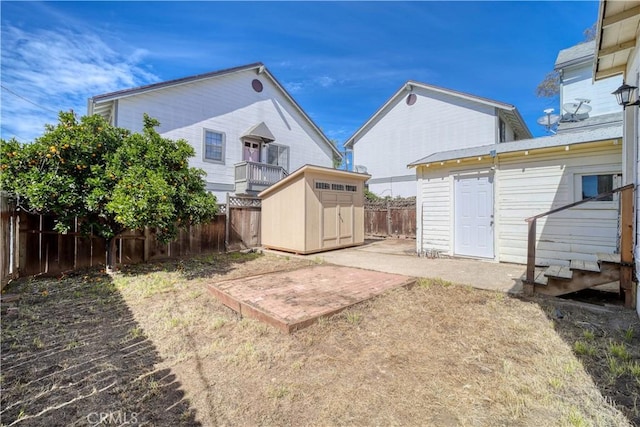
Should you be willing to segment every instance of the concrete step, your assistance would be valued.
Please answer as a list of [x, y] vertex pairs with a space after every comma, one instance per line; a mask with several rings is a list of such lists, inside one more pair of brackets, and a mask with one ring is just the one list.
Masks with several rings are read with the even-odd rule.
[[620, 254], [598, 253], [596, 255], [599, 263], [600, 262], [611, 263], [619, 264], [621, 263], [621, 259]]
[[571, 260], [570, 265], [570, 270], [575, 270], [595, 272], [601, 272], [600, 266], [596, 261]]
[[544, 275], [548, 278], [567, 280], [571, 280], [573, 276], [573, 273], [569, 267], [565, 266], [551, 265], [545, 270]]

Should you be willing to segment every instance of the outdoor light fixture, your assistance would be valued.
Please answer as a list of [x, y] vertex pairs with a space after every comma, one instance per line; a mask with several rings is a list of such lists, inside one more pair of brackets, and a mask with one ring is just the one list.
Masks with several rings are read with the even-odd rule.
[[630, 102], [634, 92], [638, 88], [635, 86], [628, 85], [624, 83], [615, 91], [611, 93], [616, 96], [617, 102], [620, 105], [624, 108], [628, 106], [636, 106], [640, 105], [640, 100], [636, 99], [634, 102]]

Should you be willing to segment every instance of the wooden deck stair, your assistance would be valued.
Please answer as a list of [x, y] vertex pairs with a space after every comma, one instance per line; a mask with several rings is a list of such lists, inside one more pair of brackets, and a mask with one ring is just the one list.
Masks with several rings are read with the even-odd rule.
[[528, 285], [532, 287], [531, 291], [546, 295], [557, 296], [566, 294], [589, 288], [610, 284], [620, 280], [620, 255], [616, 254], [598, 253], [596, 261], [571, 260], [570, 266], [558, 265], [551, 265], [543, 269], [537, 268], [533, 284]]
[[[584, 289], [597, 287], [601, 289], [605, 287], [609, 288], [613, 285], [618, 292], [624, 295], [625, 307], [631, 308], [635, 307], [636, 298], [635, 293], [636, 286], [633, 281], [633, 267], [634, 263], [633, 242], [633, 234], [634, 230], [633, 221], [635, 184], [629, 184], [609, 191], [541, 213], [525, 219], [528, 225], [527, 240], [527, 265], [526, 272], [522, 280], [525, 294], [533, 295], [535, 293], [557, 296], [578, 291]], [[600, 253], [596, 255], [596, 261], [571, 260], [568, 265], [551, 265], [544, 270], [536, 267], [536, 247], [538, 243], [537, 220], [583, 204], [612, 197], [615, 194], [619, 194], [620, 205], [618, 214], [619, 224], [619, 246], [620, 254], [607, 254]]]

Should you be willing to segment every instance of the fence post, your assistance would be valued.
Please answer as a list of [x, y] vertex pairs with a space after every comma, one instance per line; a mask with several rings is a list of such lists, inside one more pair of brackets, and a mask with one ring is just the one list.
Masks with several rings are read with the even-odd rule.
[[621, 221], [621, 232], [620, 253], [621, 257], [620, 278], [620, 289], [624, 292], [625, 302], [625, 307], [631, 308], [635, 305], [635, 301], [633, 297], [633, 239], [633, 203], [634, 187], [632, 186], [621, 191], [621, 207], [620, 211]]
[[392, 229], [391, 210], [391, 206], [390, 208], [391, 203], [388, 199], [386, 204], [387, 214], [387, 235], [390, 236], [392, 235]]
[[226, 195], [226, 203], [225, 234], [224, 249], [226, 253], [227, 251], [229, 246], [230, 226], [230, 218], [231, 214], [230, 197], [229, 192], [227, 192]]
[[149, 260], [150, 256], [150, 232], [149, 227], [144, 227], [144, 231], [143, 252], [143, 261], [146, 262]]
[[535, 283], [534, 285], [535, 277], [535, 264], [536, 256], [535, 252], [536, 248], [535, 246], [536, 240], [536, 220], [535, 218], [528, 221], [528, 236], [527, 259], [526, 277], [524, 287], [525, 294], [532, 295], [534, 291]]

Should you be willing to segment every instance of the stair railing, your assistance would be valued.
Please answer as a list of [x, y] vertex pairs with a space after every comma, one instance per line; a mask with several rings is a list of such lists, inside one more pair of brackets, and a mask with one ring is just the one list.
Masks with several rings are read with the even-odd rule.
[[631, 289], [633, 258], [633, 196], [635, 188], [634, 184], [629, 184], [609, 191], [601, 193], [593, 197], [569, 204], [525, 219], [528, 224], [528, 230], [527, 265], [525, 282], [533, 285], [535, 278], [536, 242], [536, 225], [537, 219], [592, 201], [602, 200], [616, 193], [621, 193], [620, 202], [620, 207], [621, 239], [620, 243], [621, 263], [621, 277], [620, 282], [621, 286], [625, 291], [625, 306], [627, 298], [631, 299], [631, 292], [626, 291]]

